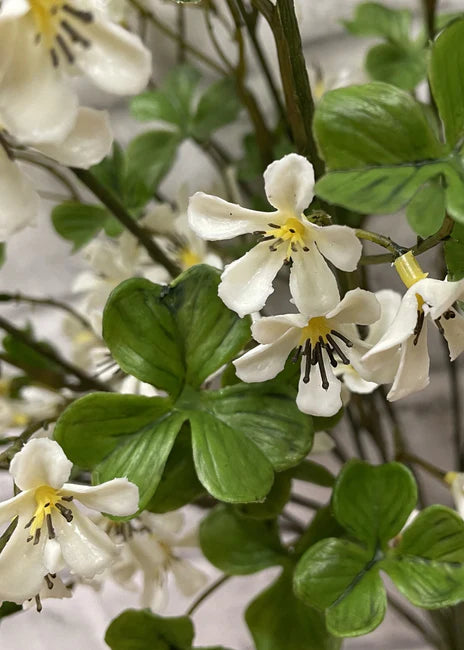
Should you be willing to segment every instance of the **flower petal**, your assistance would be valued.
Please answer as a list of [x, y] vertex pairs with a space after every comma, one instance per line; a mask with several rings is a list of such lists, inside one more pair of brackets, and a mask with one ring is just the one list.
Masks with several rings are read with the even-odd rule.
[[[16, 45], [17, 33], [17, 24], [15, 20], [7, 19], [4, 15], [3, 6], [3, 2], [0, 9], [0, 82], [9, 64], [11, 56]], [[26, 12], [30, 7], [25, 7]]]
[[74, 496], [77, 500], [88, 508], [107, 513], [116, 516], [128, 516], [135, 513], [138, 508], [139, 492], [138, 487], [126, 478], [116, 478], [96, 486], [90, 486], [70, 484], [65, 484], [60, 492], [66, 496]]
[[0, 241], [5, 241], [13, 233], [27, 226], [33, 224], [39, 209], [39, 197], [33, 187], [32, 183], [22, 171], [18, 165], [9, 159], [4, 149], [0, 146]]
[[375, 295], [380, 305], [381, 310], [379, 319], [374, 323], [370, 325], [368, 334], [365, 340], [365, 343], [372, 346], [378, 342], [385, 333], [393, 321], [397, 313], [401, 303], [401, 295], [397, 292], [389, 289], [385, 289], [376, 292]]
[[308, 207], [314, 196], [314, 171], [312, 165], [307, 159], [300, 155], [292, 153], [270, 164], [264, 172], [265, 190], [269, 203], [280, 211], [287, 213], [287, 216], [300, 216], [304, 209]]
[[88, 168], [100, 162], [111, 150], [113, 137], [107, 112], [86, 108], [80, 108], [73, 128], [61, 144], [44, 144], [37, 146], [38, 150], [62, 164], [71, 167]]
[[455, 317], [450, 319], [442, 318], [440, 319], [440, 323], [444, 331], [444, 336], [448, 344], [450, 355], [450, 360], [453, 361], [464, 351], [464, 319], [462, 315], [456, 312], [455, 313]]
[[60, 488], [69, 477], [72, 467], [72, 462], [68, 460], [58, 442], [45, 438], [31, 440], [25, 444], [21, 451], [14, 456], [10, 466], [10, 472], [14, 479], [17, 486], [22, 490], [29, 490], [46, 484], [56, 489]]
[[451, 490], [456, 507], [461, 517], [464, 518], [464, 475], [461, 473], [456, 473], [456, 477], [451, 484]]
[[461, 300], [464, 296], [464, 279], [457, 282], [442, 281], [428, 278], [415, 283], [412, 287], [424, 300], [431, 307], [430, 314], [433, 320], [441, 316], [445, 311], [449, 309], [456, 300]]
[[348, 389], [352, 392], [359, 394], [370, 394], [377, 388], [378, 384], [374, 382], [367, 381], [361, 377], [359, 373], [353, 368], [342, 366], [341, 365], [341, 369], [346, 368], [345, 372], [342, 373], [343, 378], [343, 382]]
[[332, 225], [334, 226], [313, 226], [313, 237], [321, 254], [333, 264], [337, 268], [347, 271], [351, 271], [355, 270], [359, 261], [362, 251], [362, 245], [355, 233], [354, 229], [347, 226]]
[[252, 383], [264, 381], [274, 378], [284, 367], [290, 351], [297, 346], [300, 336], [300, 331], [297, 329], [290, 329], [273, 343], [258, 346], [233, 362], [235, 366], [237, 376], [241, 379], [246, 382]]
[[257, 231], [264, 231], [269, 229], [269, 223], [277, 222], [279, 213], [254, 211], [226, 201], [217, 197], [200, 192], [196, 192], [190, 199], [188, 210], [189, 227], [199, 236], [207, 240], [220, 240], [232, 238], [240, 235]]
[[273, 343], [291, 328], [303, 328], [307, 323], [307, 318], [301, 314], [287, 314], [260, 318], [253, 323], [251, 329], [253, 337], [258, 343], [264, 344]]
[[237, 312], [242, 317], [253, 312], [261, 310], [270, 294], [274, 291], [272, 284], [274, 279], [282, 265], [285, 257], [285, 251], [283, 247], [271, 252], [267, 243], [263, 242], [254, 247], [242, 257], [226, 266], [221, 277], [221, 282], [218, 288], [218, 295], [229, 308]]
[[75, 92], [61, 79], [61, 71], [52, 65], [49, 52], [43, 44], [36, 44], [34, 23], [31, 15], [27, 14], [18, 20], [17, 25], [18, 32], [21, 36], [21, 42], [16, 44], [12, 53], [9, 65], [1, 81], [0, 106], [1, 122], [18, 139], [29, 144], [47, 142], [62, 141], [72, 128], [76, 119], [78, 104]]
[[32, 493], [28, 492], [23, 492], [7, 500], [0, 503], [0, 525], [11, 522], [13, 518], [29, 507], [32, 512], [34, 503]]
[[301, 365], [301, 372], [296, 403], [300, 411], [312, 415], [325, 417], [329, 417], [337, 413], [342, 406], [341, 395], [341, 382], [334, 374], [328, 358], [324, 350], [323, 355], [325, 368], [329, 385], [326, 391], [322, 386], [322, 382], [319, 368], [316, 366], [311, 367], [310, 381], [304, 384], [303, 379], [305, 372], [305, 366], [304, 359]]
[[425, 388], [429, 383], [429, 357], [427, 343], [427, 317], [423, 325], [422, 330], [416, 345], [414, 345], [414, 337], [410, 336], [402, 346], [400, 364], [392, 386], [387, 396], [390, 401], [395, 401]]
[[184, 596], [188, 597], [193, 595], [205, 586], [208, 581], [208, 577], [204, 572], [197, 568], [190, 561], [180, 558], [182, 559], [176, 559], [171, 563], [170, 567], [173, 573], [177, 587]]
[[356, 323], [362, 325], [367, 325], [373, 323], [379, 319], [380, 315], [380, 305], [375, 295], [368, 291], [358, 288], [347, 292], [339, 304], [330, 312], [325, 316], [329, 319], [333, 319], [340, 323]]
[[100, 88], [111, 93], [123, 95], [129, 95], [141, 92], [146, 86], [150, 78], [152, 65], [151, 55], [138, 36], [129, 32], [120, 26], [108, 21], [96, 20], [85, 27], [85, 35], [91, 42], [91, 46], [81, 50], [76, 58], [76, 65]]
[[87, 517], [82, 515], [77, 508], [72, 507], [73, 517], [72, 522], [68, 522], [55, 509], [52, 514], [53, 525], [56, 533], [56, 538], [60, 545], [63, 559], [72, 572], [81, 577], [89, 579], [100, 573], [113, 562], [119, 551], [117, 547], [104, 532]]
[[296, 306], [301, 313], [308, 317], [324, 315], [336, 305], [340, 299], [336, 278], [314, 244], [309, 244], [306, 252], [300, 249], [292, 255], [293, 264], [290, 271], [290, 291]]

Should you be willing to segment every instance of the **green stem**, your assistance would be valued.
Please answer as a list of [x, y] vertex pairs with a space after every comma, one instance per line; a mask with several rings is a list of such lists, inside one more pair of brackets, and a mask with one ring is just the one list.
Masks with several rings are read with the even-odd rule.
[[179, 4], [177, 8], [177, 26], [178, 38], [177, 61], [178, 65], [183, 65], [186, 61], [186, 39], [185, 37], [186, 33], [185, 6]]
[[83, 325], [86, 329], [93, 330], [87, 319], [70, 306], [60, 301], [49, 298], [36, 298], [19, 292], [13, 293], [2, 292], [0, 295], [0, 302], [7, 302], [12, 301], [47, 306], [65, 311], [71, 315]]
[[40, 160], [31, 155], [26, 152], [15, 150], [14, 154], [14, 158], [29, 164], [40, 167], [56, 178], [69, 192], [73, 200], [80, 201], [79, 194], [68, 178], [51, 164], [49, 164], [43, 160]]
[[16, 453], [20, 451], [23, 446], [31, 437], [31, 436], [42, 428], [47, 426], [48, 422], [52, 422], [56, 419], [48, 419], [48, 420], [32, 423], [20, 434], [16, 437], [13, 443], [5, 450], [0, 455], [0, 463], [8, 462], [13, 458]]
[[438, 4], [438, 0], [422, 0], [422, 2], [424, 17], [428, 37], [430, 41], [433, 41], [436, 31], [436, 15]]
[[419, 255], [429, 250], [435, 246], [439, 244], [444, 240], [449, 237], [453, 229], [455, 223], [452, 218], [446, 215], [442, 225], [438, 231], [432, 235], [422, 241], [411, 249], [415, 256]]
[[362, 229], [356, 229], [355, 233], [358, 238], [365, 240], [370, 241], [390, 251], [395, 256], [401, 254], [407, 250], [399, 245], [388, 237], [369, 231]]
[[215, 591], [232, 577], [228, 575], [224, 575], [218, 579], [197, 598], [186, 612], [186, 616], [191, 616], [206, 599]]
[[122, 204], [90, 171], [74, 168], [70, 169], [75, 175], [109, 210], [122, 225], [134, 235], [139, 242], [145, 249], [150, 257], [154, 262], [163, 265], [172, 276], [176, 277], [180, 271], [179, 267], [168, 257], [162, 249], [138, 224], [132, 217]]
[[431, 475], [440, 480], [443, 484], [445, 475], [446, 476], [447, 472], [426, 460], [411, 453], [407, 451], [404, 451], [396, 457], [396, 460], [407, 463], [411, 463], [415, 464], [419, 466]]

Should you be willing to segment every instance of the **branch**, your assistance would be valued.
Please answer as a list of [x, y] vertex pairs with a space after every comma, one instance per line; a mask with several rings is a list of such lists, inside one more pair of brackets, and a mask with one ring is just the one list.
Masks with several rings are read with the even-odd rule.
[[92, 331], [92, 327], [85, 317], [79, 313], [72, 307], [60, 301], [49, 298], [37, 298], [18, 292], [14, 293], [2, 292], [0, 295], [0, 302], [10, 302], [8, 301], [22, 302], [46, 306], [60, 309], [70, 314], [86, 328]]
[[217, 589], [232, 577], [229, 575], [224, 575], [217, 580], [198, 597], [193, 603], [186, 613], [186, 616], [191, 616], [203, 602], [205, 600]]

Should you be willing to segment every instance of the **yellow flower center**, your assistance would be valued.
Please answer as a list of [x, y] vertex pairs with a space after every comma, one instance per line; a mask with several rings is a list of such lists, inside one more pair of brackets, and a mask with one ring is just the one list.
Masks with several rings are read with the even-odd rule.
[[287, 250], [286, 259], [290, 260], [292, 252], [297, 252], [298, 245], [305, 251], [309, 250], [305, 241], [308, 237], [308, 232], [303, 222], [295, 217], [288, 217], [283, 225], [268, 224], [271, 229], [263, 232], [264, 236], [262, 241], [271, 240], [275, 240], [270, 246], [270, 251], [275, 251], [280, 244], [287, 243]]
[[19, 427], [24, 426], [28, 424], [30, 417], [24, 413], [18, 412], [13, 412], [11, 419], [11, 425]]
[[33, 516], [25, 527], [29, 529], [29, 535], [27, 539], [28, 542], [32, 540], [34, 545], [39, 544], [42, 528], [45, 522], [47, 526], [49, 539], [53, 539], [55, 536], [51, 515], [54, 508], [69, 522], [74, 518], [71, 509], [63, 505], [62, 501], [70, 502], [74, 498], [71, 496], [67, 497], [62, 495], [59, 490], [47, 485], [43, 485], [36, 489], [34, 495], [37, 506]]
[[319, 341], [320, 337], [325, 344], [327, 344], [327, 334], [330, 334], [332, 328], [331, 327], [328, 319], [322, 317], [315, 317], [309, 320], [307, 325], [301, 330], [300, 345], [302, 345], [308, 340], [312, 341], [311, 342], [313, 346]]
[[188, 269], [193, 266], [201, 263], [201, 259], [199, 255], [194, 252], [190, 249], [186, 247], [181, 249], [178, 254], [179, 263], [184, 270]]

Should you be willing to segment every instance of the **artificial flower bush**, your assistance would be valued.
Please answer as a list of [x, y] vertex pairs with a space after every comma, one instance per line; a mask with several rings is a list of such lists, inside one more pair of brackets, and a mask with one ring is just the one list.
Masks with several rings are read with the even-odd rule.
[[[172, 25], [161, 19], [156, 2], [49, 2], [45, 0], [5, 0], [0, 6], [0, 224], [2, 263], [25, 228], [41, 228], [36, 215], [52, 201], [50, 223], [80, 263], [66, 302], [53, 295], [31, 295], [20, 285], [0, 293], [0, 302], [30, 306], [32, 318], [18, 322], [1, 314], [0, 465], [8, 492], [0, 503], [0, 616], [13, 625], [34, 606], [45, 618], [52, 598], [54, 611], [90, 587], [103, 599], [111, 583], [135, 594], [134, 605], [108, 622], [105, 643], [113, 650], [199, 649], [191, 618], [199, 607], [213, 607], [212, 625], [222, 631], [216, 593], [233, 576], [247, 577], [268, 568], [278, 568], [272, 583], [246, 603], [246, 588], [239, 603], [256, 650], [339, 650], [346, 639], [375, 632], [390, 607], [410, 626], [421, 647], [453, 650], [462, 646], [460, 619], [464, 597], [464, 434], [461, 421], [458, 364], [464, 348], [464, 84], [464, 14], [444, 14], [436, 0], [423, 0], [423, 24], [418, 31], [408, 8], [362, 2], [344, 26], [353, 35], [381, 40], [366, 53], [365, 70], [349, 70], [340, 83], [310, 85], [320, 65], [304, 57], [299, 29], [311, 13], [310, 4], [291, 0], [183, 0], [172, 4]], [[433, 401], [422, 391], [448, 369], [454, 432], [435, 431], [441, 447], [449, 446], [450, 467], [439, 467], [404, 425], [401, 404], [420, 403], [418, 429], [426, 432]], [[124, 146], [113, 139], [110, 113], [84, 103], [77, 78], [121, 99], [137, 134]], [[185, 145], [217, 172], [207, 185], [178, 172]], [[158, 80], [159, 32], [176, 44], [178, 63]], [[213, 55], [191, 43], [185, 20], [202, 14]], [[273, 111], [265, 112], [249, 74], [250, 57], [256, 60]], [[61, 314], [56, 338], [34, 320], [33, 307]], [[277, 48], [278, 70], [271, 67], [263, 49], [264, 36]], [[440, 500], [422, 485], [425, 476], [445, 488]], [[226, 130], [245, 133], [241, 148], [230, 148]], [[388, 647], [385, 635], [373, 636], [372, 647]], [[440, 369], [435, 361], [441, 346], [447, 350]], [[209, 567], [221, 573], [209, 584]], [[384, 267], [380, 282], [372, 267]]]

